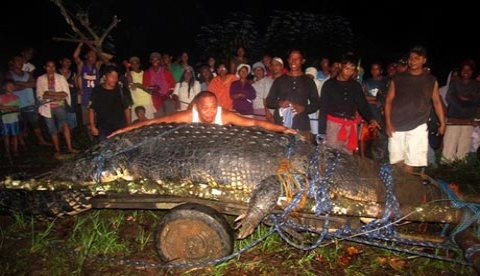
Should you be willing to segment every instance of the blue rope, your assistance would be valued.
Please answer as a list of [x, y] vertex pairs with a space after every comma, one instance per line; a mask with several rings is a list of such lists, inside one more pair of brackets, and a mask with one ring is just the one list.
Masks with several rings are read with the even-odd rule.
[[[340, 155], [337, 151], [333, 153], [333, 159], [327, 152], [323, 143], [319, 141], [314, 153], [309, 160], [307, 170], [307, 179], [309, 186], [308, 197], [315, 199], [314, 213], [318, 218], [322, 217], [324, 222], [321, 230], [294, 223], [289, 217], [293, 210], [297, 207], [303, 196], [306, 188], [303, 178], [298, 175], [294, 175], [301, 188], [281, 214], [273, 214], [268, 217], [274, 224], [267, 233], [247, 246], [228, 256], [207, 262], [199, 262], [184, 264], [149, 264], [155, 267], [194, 267], [211, 265], [230, 260], [251, 249], [275, 232], [288, 244], [300, 250], [309, 250], [317, 248], [327, 239], [337, 238], [425, 257], [464, 264], [468, 264], [453, 259], [423, 252], [386, 245], [375, 240], [400, 244], [435, 248], [448, 250], [452, 246], [448, 244], [397, 238], [393, 220], [400, 220], [400, 206], [394, 191], [394, 183], [392, 173], [393, 169], [391, 165], [383, 164], [380, 168], [379, 176], [386, 188], [386, 199], [384, 213], [381, 219], [375, 220], [363, 226], [359, 230], [353, 231], [348, 224], [332, 233], [328, 231], [330, 223], [330, 214], [332, 206], [329, 189]], [[443, 181], [439, 181], [441, 187], [456, 208], [463, 208], [467, 210], [462, 220], [451, 233], [451, 237], [464, 230], [474, 222], [478, 222], [480, 217], [480, 204], [468, 203], [459, 200]], [[99, 155], [95, 158], [96, 168], [96, 181], [100, 181], [101, 173], [108, 158], [133, 150], [159, 137], [158, 136], [108, 155]], [[306, 233], [318, 234], [317, 238], [308, 244], [300, 244], [294, 241], [288, 234], [286, 227]], [[319, 161], [321, 154], [326, 154], [327, 161], [325, 175], [321, 175], [319, 169]], [[466, 258], [469, 262], [473, 255], [480, 250], [480, 245], [475, 245], [466, 250]], [[298, 139], [292, 139], [287, 149], [287, 157], [290, 158], [294, 152]], [[182, 125], [162, 134], [164, 135], [185, 126]]]
[[445, 181], [441, 180], [437, 180], [442, 191], [447, 194], [448, 197], [452, 203], [453, 207], [459, 209], [464, 209], [464, 213], [462, 219], [450, 233], [450, 240], [455, 243], [455, 236], [459, 233], [463, 231], [473, 224], [474, 222], [478, 223], [480, 218], [480, 204], [471, 202], [466, 202], [459, 199], [454, 192], [450, 189]]
[[[312, 228], [294, 223], [286, 218], [293, 208], [296, 207], [301, 198], [302, 193], [297, 194], [281, 215], [272, 215], [271, 218], [274, 222], [274, 229], [286, 243], [300, 250], [310, 250], [316, 248], [322, 244], [325, 239], [339, 238], [365, 244], [424, 257], [465, 264], [467, 263], [453, 259], [410, 249], [406, 249], [383, 244], [383, 243], [371, 241], [378, 240], [385, 242], [393, 242], [396, 244], [427, 247], [447, 250], [452, 248], [450, 244], [397, 238], [394, 224], [392, 220], [400, 220], [400, 205], [394, 191], [393, 170], [392, 166], [388, 164], [383, 164], [380, 168], [379, 176], [386, 188], [386, 198], [384, 215], [381, 219], [375, 220], [363, 226], [358, 230], [353, 232], [349, 225], [347, 225], [331, 234], [328, 233], [331, 207], [331, 200], [328, 192], [332, 177], [340, 154], [336, 153], [335, 158], [327, 163], [326, 174], [322, 177], [319, 172], [319, 157], [321, 156], [322, 144], [320, 143], [317, 147], [314, 155], [310, 158], [307, 173], [309, 184], [309, 197], [315, 198], [315, 213], [318, 217], [323, 213], [324, 223], [322, 229]], [[308, 245], [303, 244], [299, 244], [293, 241], [285, 230], [285, 227], [309, 233], [314, 233], [320, 235]], [[468, 253], [471, 255], [480, 250], [480, 247], [473, 247]]]
[[[394, 191], [394, 185], [393, 178], [392, 174], [393, 170], [392, 166], [388, 164], [383, 164], [380, 169], [380, 173], [379, 175], [386, 188], [386, 195], [385, 210], [382, 218], [378, 220], [374, 220], [364, 226], [360, 229], [360, 233], [366, 231], [366, 237], [373, 237], [379, 234], [380, 236], [382, 229], [388, 237], [395, 234], [395, 229], [393, 224], [390, 223], [392, 216], [394, 220], [398, 220], [400, 216], [400, 206], [397, 198]], [[375, 229], [381, 229], [379, 230], [373, 230]]]
[[466, 250], [465, 251], [465, 257], [468, 262], [472, 262], [472, 259], [475, 254], [480, 251], [480, 244], [476, 244], [470, 247]]
[[315, 214], [318, 215], [325, 214], [329, 214], [331, 210], [332, 206], [329, 191], [329, 186], [334, 172], [336, 168], [340, 153], [336, 152], [334, 154], [334, 159], [330, 162], [327, 163], [327, 165], [324, 178], [321, 176], [319, 170], [319, 159], [323, 146], [318, 145], [316, 149], [315, 153], [312, 157], [309, 162], [309, 166], [307, 172], [307, 176], [310, 182], [310, 189], [309, 194], [314, 196], [315, 202]]

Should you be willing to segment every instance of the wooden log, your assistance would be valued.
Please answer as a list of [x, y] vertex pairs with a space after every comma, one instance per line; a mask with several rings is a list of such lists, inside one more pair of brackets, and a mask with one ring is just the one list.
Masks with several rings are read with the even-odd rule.
[[[198, 198], [191, 198], [170, 196], [148, 195], [116, 194], [111, 194], [107, 196], [98, 196], [92, 199], [93, 208], [138, 209], [170, 209], [180, 204], [188, 202], [202, 204], [211, 207], [224, 214], [238, 215], [247, 211], [248, 207], [246, 203], [220, 201]], [[462, 211], [451, 206], [449, 202], [445, 201], [436, 201], [416, 206], [404, 205], [400, 205], [400, 216], [409, 221], [451, 223], [458, 223], [462, 217]], [[333, 201], [333, 206], [331, 215], [338, 216], [376, 218], [382, 218], [385, 210], [384, 203], [355, 201], [343, 198], [340, 198]], [[295, 211], [314, 220], [315, 218], [312, 201], [303, 208]], [[281, 213], [281, 207], [276, 211]]]

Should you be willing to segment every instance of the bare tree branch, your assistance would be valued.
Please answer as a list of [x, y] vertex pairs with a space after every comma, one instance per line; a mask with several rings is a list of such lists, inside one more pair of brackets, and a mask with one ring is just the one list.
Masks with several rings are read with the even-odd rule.
[[[52, 2], [59, 8], [62, 15], [70, 26], [73, 31], [76, 35], [66, 35], [70, 38], [57, 38], [59, 37], [52, 38], [56, 41], [73, 42], [83, 42], [89, 46], [92, 50], [96, 51], [100, 58], [106, 62], [113, 57], [111, 54], [106, 53], [102, 50], [102, 46], [106, 38], [113, 28], [117, 26], [120, 21], [115, 15], [110, 24], [100, 37], [95, 31], [95, 30], [90, 23], [88, 13], [78, 13], [74, 16], [66, 9], [64, 5], [63, 0], [49, 0]], [[82, 27], [83, 31], [76, 26], [74, 19], [79, 22]]]
[[84, 40], [77, 38], [78, 39], [72, 38], [67, 38], [53, 37], [54, 42], [55, 41], [64, 42], [74, 42], [79, 43], [84, 41]]
[[117, 26], [117, 25], [121, 20], [115, 15], [112, 20], [111, 24], [109, 26], [104, 32], [100, 38], [99, 42], [102, 44], [105, 39], [110, 31]]
[[[91, 29], [90, 22], [88, 16], [88, 14], [77, 14], [77, 16], [76, 17], [81, 24], [88, 32], [94, 39], [95, 42], [101, 42], [98, 36], [92, 28]], [[99, 44], [98, 47], [101, 47], [101, 44]]]
[[63, 5], [63, 4], [62, 0], [51, 0], [60, 10], [61, 13], [65, 19], [68, 25], [69, 24], [70, 25], [73, 31], [81, 37], [81, 39], [87, 40], [87, 38], [77, 27], [72, 19]]

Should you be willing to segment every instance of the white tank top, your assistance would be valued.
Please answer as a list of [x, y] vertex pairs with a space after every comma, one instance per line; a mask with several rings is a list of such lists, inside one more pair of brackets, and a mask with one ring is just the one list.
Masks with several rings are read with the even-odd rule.
[[[221, 125], [223, 125], [222, 116], [222, 107], [218, 105], [216, 115], [214, 120], [214, 124]], [[200, 123], [199, 113], [198, 112], [195, 105], [192, 108], [192, 123]]]

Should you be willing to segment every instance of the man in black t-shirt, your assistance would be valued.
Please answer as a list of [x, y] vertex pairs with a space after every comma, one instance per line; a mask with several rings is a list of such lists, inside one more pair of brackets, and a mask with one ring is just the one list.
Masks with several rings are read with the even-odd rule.
[[89, 110], [89, 127], [92, 135], [97, 136], [100, 140], [104, 139], [115, 130], [122, 128], [129, 124], [131, 119], [131, 112], [128, 105], [128, 101], [125, 101], [119, 82], [119, 78], [117, 68], [113, 66], [107, 66], [105, 69], [105, 82], [101, 85], [94, 88], [90, 99]]
[[443, 135], [445, 131], [445, 124], [443, 108], [436, 78], [428, 72], [424, 70], [424, 65], [427, 61], [426, 54], [426, 50], [420, 46], [416, 46], [410, 50], [408, 61], [409, 71], [395, 75], [390, 83], [385, 104], [385, 110], [386, 132], [389, 137], [389, 147], [390, 163], [400, 165], [404, 171], [409, 173], [413, 172], [413, 167], [422, 167], [427, 166], [428, 135], [427, 126], [427, 122], [432, 108], [432, 104], [439, 121], [439, 125], [438, 134]]
[[327, 80], [322, 87], [320, 101], [319, 124], [319, 134], [324, 137], [326, 144], [333, 148], [341, 150], [346, 153], [351, 154], [356, 151], [358, 144], [357, 126], [360, 122], [360, 117], [357, 116], [357, 110], [365, 121], [369, 122], [369, 127], [373, 129], [380, 127], [372, 114], [360, 84], [353, 78], [356, 71], [357, 61], [356, 57], [349, 55], [345, 55], [342, 59], [340, 69], [338, 75]]

